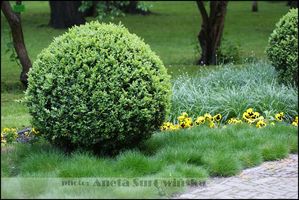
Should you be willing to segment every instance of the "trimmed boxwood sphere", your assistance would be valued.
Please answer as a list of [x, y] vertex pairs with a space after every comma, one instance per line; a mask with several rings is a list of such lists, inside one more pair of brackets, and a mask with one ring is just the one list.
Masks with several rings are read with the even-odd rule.
[[280, 19], [271, 35], [270, 34], [269, 43], [266, 52], [269, 59], [278, 72], [279, 78], [281, 82], [294, 84], [298, 86], [298, 9], [292, 9]]
[[60, 37], [55, 38], [51, 44], [39, 54], [28, 75], [28, 87], [26, 93], [27, 102], [32, 119], [32, 125], [38, 129], [50, 142], [69, 150], [80, 148], [95, 150], [96, 152], [114, 154], [123, 149], [134, 147], [139, 143], [150, 136], [163, 122], [170, 106], [170, 78], [165, 67], [157, 55], [138, 36], [130, 33], [123, 25], [103, 24], [96, 22], [92, 22], [84, 25], [73, 27]]

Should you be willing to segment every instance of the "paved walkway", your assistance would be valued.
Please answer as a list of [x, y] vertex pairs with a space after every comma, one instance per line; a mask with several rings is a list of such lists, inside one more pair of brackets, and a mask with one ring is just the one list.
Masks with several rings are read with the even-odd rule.
[[298, 199], [298, 154], [291, 154], [288, 158], [277, 161], [266, 162], [257, 167], [246, 169], [236, 176], [225, 178], [212, 178], [208, 180], [206, 185], [198, 187], [190, 187], [187, 192], [174, 198], [195, 199], [235, 199], [242, 199], [246, 198], [261, 199], [275, 199], [279, 198], [288, 199]]

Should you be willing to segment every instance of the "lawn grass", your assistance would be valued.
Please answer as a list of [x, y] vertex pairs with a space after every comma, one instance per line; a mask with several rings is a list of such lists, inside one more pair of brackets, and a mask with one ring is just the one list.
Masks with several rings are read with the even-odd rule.
[[[157, 132], [135, 150], [127, 150], [113, 158], [98, 157], [86, 152], [77, 152], [67, 155], [43, 141], [32, 145], [26, 144], [16, 144], [9, 146], [2, 148], [1, 165], [2, 178], [9, 177], [17, 177], [38, 178], [48, 181], [57, 178], [122, 178], [132, 181], [137, 178], [141, 180], [148, 179], [193, 179], [203, 183], [209, 176], [231, 176], [239, 173], [242, 169], [258, 165], [263, 161], [280, 159], [285, 157], [290, 153], [298, 153], [298, 128], [281, 124], [260, 129], [246, 124], [230, 125], [225, 128], [211, 129], [204, 127], [198, 127], [186, 130], [180, 130], [171, 132]], [[138, 198], [169, 197], [176, 192], [183, 191], [186, 185], [180, 187], [168, 186], [163, 189], [163, 195], [154, 187], [134, 187], [128, 187], [102, 188], [89, 195], [99, 195], [103, 197], [119, 197], [124, 198], [133, 197]], [[79, 188], [58, 189], [57, 183], [40, 193], [28, 192], [35, 197], [45, 197], [51, 194], [53, 198], [57, 198], [66, 193], [71, 196], [70, 190], [75, 191]], [[91, 188], [82, 187], [83, 194], [78, 194], [82, 199]], [[20, 194], [30, 197], [25, 194], [30, 188], [21, 187]], [[11, 189], [17, 188], [6, 188], [7, 196]]]
[[[200, 24], [201, 18], [195, 2], [188, 1], [168, 2], [159, 1], [157, 2], [146, 2], [153, 5], [151, 9], [153, 14], [144, 16], [136, 15], [128, 15], [125, 17], [112, 20], [113, 24], [120, 21], [132, 32], [143, 38], [160, 57], [166, 66], [172, 71], [187, 65], [190, 70], [196, 70], [196, 66], [192, 65], [199, 56], [195, 49], [197, 42], [197, 35], [200, 29]], [[228, 8], [224, 32], [224, 38], [235, 43], [239, 43], [242, 49], [242, 56], [249, 56], [253, 53], [259, 58], [265, 58], [264, 50], [270, 34], [273, 30], [274, 26], [278, 19], [288, 11], [289, 7], [285, 5], [285, 2], [274, 3], [268, 2], [259, 2], [259, 12], [255, 13], [251, 11], [251, 2], [230, 2]], [[22, 15], [22, 21], [25, 40], [29, 55], [33, 62], [36, 58], [37, 54], [44, 48], [48, 46], [54, 37], [62, 34], [67, 29], [54, 29], [47, 26], [50, 16], [49, 3], [40, 1], [32, 2], [24, 2], [26, 10]], [[6, 83], [6, 85], [14, 85], [18, 80], [20, 69], [15, 63], [9, 61], [9, 55], [5, 54], [6, 44], [9, 40], [9, 27], [5, 18], [1, 12], [1, 81]], [[112, 21], [107, 19], [105, 22]]]

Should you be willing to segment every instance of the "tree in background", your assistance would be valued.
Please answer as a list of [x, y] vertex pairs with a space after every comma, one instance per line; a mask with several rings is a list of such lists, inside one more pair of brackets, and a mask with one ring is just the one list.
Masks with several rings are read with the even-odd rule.
[[79, 7], [79, 11], [81, 11], [82, 12], [84, 17], [96, 17], [97, 15], [97, 5], [99, 1], [92, 1], [91, 4], [87, 3], [87, 4], [83, 1], [81, 1], [81, 6]]
[[129, 2], [125, 7], [121, 8], [125, 13], [136, 14], [149, 14], [150, 12], [149, 8], [152, 7], [145, 4], [144, 3], [137, 0], [132, 0], [134, 1], [129, 1]]
[[85, 20], [83, 16], [83, 13], [79, 12], [79, 8], [82, 2], [78, 1], [49, 1], [51, 14], [50, 13], [50, 18], [49, 25], [54, 28], [68, 28], [73, 26], [76, 25], [84, 24]]
[[[8, 22], [10, 27], [13, 40], [13, 45], [15, 49], [16, 53], [21, 65], [22, 69], [20, 76], [20, 80], [23, 84], [26, 88], [28, 83], [27, 78], [27, 74], [32, 65], [32, 64], [28, 55], [25, 44], [24, 39], [21, 22], [20, 12], [14, 12], [9, 2], [7, 1], [2, 1], [1, 4], [1, 9]], [[21, 5], [21, 1], [16, 1], [17, 5]]]
[[[9, 24], [11, 32], [13, 43], [14, 48], [13, 52], [15, 51], [17, 55], [15, 59], [20, 61], [20, 66], [21, 64], [22, 70], [20, 76], [20, 80], [26, 88], [28, 83], [27, 77], [28, 79], [27, 74], [32, 65], [30, 58], [29, 58], [27, 50], [25, 45], [20, 14], [20, 12], [14, 11], [8, 1], [1, 1], [1, 9]], [[81, 17], [82, 13], [79, 12], [78, 9], [81, 3], [74, 1], [50, 1], [51, 15], [50, 21], [50, 25], [55, 28], [66, 28], [70, 27], [74, 25], [85, 23], [84, 17]], [[16, 5], [20, 6], [23, 3], [20, 1], [16, 1]]]
[[129, 3], [123, 8], [121, 9], [126, 13], [130, 13], [134, 14], [135, 13], [139, 13], [140, 10], [138, 8], [138, 3], [140, 3], [140, 2], [136, 0], [134, 1], [129, 1]]
[[209, 16], [203, 2], [204, 1], [196, 1], [197, 5], [202, 17], [202, 21], [201, 28], [198, 38], [200, 44], [201, 50], [201, 57], [197, 64], [206, 65], [215, 65], [217, 62], [216, 53], [218, 48], [220, 47], [222, 35], [224, 27], [224, 23], [228, 2], [229, 1], [210, 1], [210, 9]]
[[290, 6], [290, 8], [298, 8], [298, 1], [297, 0], [295, 1], [289, 1], [288, 0], [287, 5]]
[[78, 25], [86, 23], [84, 17], [89, 16], [97, 17], [101, 19], [108, 17], [124, 16], [124, 13], [139, 14], [145, 14], [149, 13], [149, 6], [147, 6], [143, 3], [135, 0], [136, 1], [49, 1], [51, 14], [49, 25], [55, 28], [68, 28], [74, 25]]
[[[50, 9], [50, 18], [49, 25], [54, 28], [68, 28], [77, 25], [84, 24], [85, 22], [84, 16], [85, 16], [89, 13], [83, 13], [78, 10], [84, 11], [89, 7], [93, 8], [93, 13], [103, 12], [99, 16], [104, 16], [108, 15], [112, 16], [124, 13], [140, 13], [144, 14], [149, 13], [148, 6], [138, 1], [81, 1], [49, 1]], [[1, 9], [9, 24], [11, 30], [11, 34], [13, 39], [13, 44], [14, 48], [13, 53], [14, 55], [16, 51], [17, 56], [14, 59], [21, 65], [22, 69], [20, 79], [23, 85], [27, 87], [28, 82], [27, 79], [27, 74], [32, 65], [32, 64], [27, 52], [24, 40], [21, 21], [20, 12], [13, 11], [12, 7], [8, 1], [1, 1]], [[22, 5], [20, 1], [16, 1], [16, 5]], [[90, 3], [83, 3], [88, 2]]]
[[79, 9], [83, 14], [84, 12], [84, 16], [89, 16], [98, 17], [101, 21], [101, 19], [109, 17], [111, 18], [119, 16], [124, 16], [126, 12], [127, 13], [134, 14], [146, 14], [150, 13], [149, 8], [150, 6], [147, 5], [142, 2], [141, 2], [137, 0], [133, 1], [81, 1], [81, 5]]
[[256, 1], [252, 1], [252, 12], [257, 12], [258, 10], [258, 2]]

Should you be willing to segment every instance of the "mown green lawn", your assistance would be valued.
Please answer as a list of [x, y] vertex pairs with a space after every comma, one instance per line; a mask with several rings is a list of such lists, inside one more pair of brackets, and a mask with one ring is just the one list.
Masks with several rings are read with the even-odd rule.
[[[117, 23], [120, 21], [132, 32], [143, 38], [160, 57], [167, 67], [172, 71], [172, 66], [176, 69], [183, 65], [191, 69], [193, 64], [199, 56], [195, 49], [197, 42], [197, 35], [200, 29], [200, 24], [201, 18], [195, 2], [189, 1], [185, 2], [181, 1], [171, 2], [167, 1], [165, 2], [146, 2], [153, 5], [151, 9], [153, 14], [144, 16], [136, 15], [128, 15], [122, 18], [117, 18], [111, 22]], [[259, 12], [255, 13], [251, 12], [251, 1], [243, 2], [230, 2], [225, 23], [224, 38], [233, 42], [240, 44], [243, 50], [243, 55], [248, 56], [253, 53], [260, 58], [265, 58], [264, 50], [269, 36], [279, 18], [287, 12], [289, 8], [285, 6], [285, 2], [272, 3], [270, 2], [259, 2]], [[40, 2], [24, 2], [26, 10], [22, 15], [22, 19], [25, 41], [31, 60], [34, 61], [37, 55], [43, 48], [47, 47], [54, 37], [62, 34], [66, 30], [57, 30], [46, 26], [49, 20], [49, 7], [48, 2]], [[9, 29], [6, 19], [1, 15], [1, 81], [10, 85], [18, 81], [20, 69], [15, 63], [10, 62], [7, 54], [5, 54], [5, 46], [9, 39], [8, 35]]]

